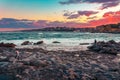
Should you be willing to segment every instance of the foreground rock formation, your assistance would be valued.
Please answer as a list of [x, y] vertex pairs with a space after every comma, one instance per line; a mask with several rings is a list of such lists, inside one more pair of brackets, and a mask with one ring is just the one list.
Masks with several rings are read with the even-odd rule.
[[39, 41], [35, 43], [33, 44], [35, 45], [39, 45], [44, 43], [44, 41]]
[[0, 43], [0, 47], [6, 47], [11, 48], [9, 47], [14, 48], [15, 48], [16, 45], [12, 43], [2, 43], [4, 42]]
[[21, 44], [22, 45], [31, 45], [33, 43], [29, 41], [26, 41]]
[[[48, 51], [41, 49], [36, 48], [32, 49], [26, 49], [28, 48], [23, 49], [9, 48], [0, 48], [0, 80], [120, 80], [120, 56], [118, 55], [100, 54], [95, 53], [97, 52], [85, 51], [76, 51], [72, 52], [60, 51]], [[16, 55], [16, 51], [20, 53], [20, 54], [19, 58], [15, 58]]]
[[120, 54], [120, 42], [118, 42], [118, 43], [112, 40], [111, 41], [105, 42], [104, 41], [96, 42], [91, 46], [87, 47], [90, 49], [88, 50], [94, 51], [100, 53], [112, 54], [115, 55]]

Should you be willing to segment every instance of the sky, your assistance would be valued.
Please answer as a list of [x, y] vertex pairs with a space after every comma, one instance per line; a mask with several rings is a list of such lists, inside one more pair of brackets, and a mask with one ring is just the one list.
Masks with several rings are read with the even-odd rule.
[[18, 30], [35, 28], [54, 27], [65, 27], [63, 26], [69, 27], [82, 28], [91, 27], [95, 27], [101, 25], [109, 24], [118, 23], [120, 22], [120, 0], [0, 0], [0, 31], [7, 31]]

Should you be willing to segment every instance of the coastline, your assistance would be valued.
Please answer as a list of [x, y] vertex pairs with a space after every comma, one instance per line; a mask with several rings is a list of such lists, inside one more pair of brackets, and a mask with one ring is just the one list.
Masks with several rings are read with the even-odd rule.
[[[24, 48], [23, 45], [21, 49], [21, 47], [12, 48], [6, 47], [3, 48], [2, 46], [0, 49], [0, 79], [11, 80], [28, 80], [26, 79], [33, 80], [59, 80], [57, 79], [64, 80], [119, 80], [120, 78], [120, 54], [114, 55], [104, 53], [100, 53], [89, 50], [69, 51], [61, 50], [53, 50], [54, 48], [51, 50], [47, 50], [40, 47], [40, 45], [37, 46], [37, 45], [31, 47], [30, 45], [26, 45]], [[19, 53], [19, 57], [16, 58], [16, 52]], [[113, 41], [110, 42], [113, 43]], [[109, 42], [104, 43], [105, 44]], [[98, 43], [100, 43], [99, 41]]]

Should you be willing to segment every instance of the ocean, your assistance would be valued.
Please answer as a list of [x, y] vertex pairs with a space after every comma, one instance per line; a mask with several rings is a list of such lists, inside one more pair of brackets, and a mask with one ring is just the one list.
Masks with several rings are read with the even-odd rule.
[[14, 43], [18, 45], [19, 45], [24, 41], [28, 41], [35, 42], [43, 40], [46, 44], [52, 44], [53, 41], [58, 41], [62, 43], [60, 44], [67, 45], [79, 45], [81, 43], [93, 43], [95, 39], [98, 41], [105, 41], [114, 40], [118, 42], [120, 41], [120, 34], [103, 33], [89, 33], [73, 32], [1, 32], [0, 35], [0, 42], [9, 43]]

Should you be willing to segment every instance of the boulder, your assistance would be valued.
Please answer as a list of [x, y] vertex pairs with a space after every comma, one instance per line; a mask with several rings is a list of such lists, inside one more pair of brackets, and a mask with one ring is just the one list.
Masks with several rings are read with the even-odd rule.
[[115, 44], [117, 43], [113, 40], [109, 40], [111, 41], [109, 41], [107, 42], [111, 44]]
[[0, 62], [0, 68], [2, 68], [8, 65], [10, 63], [8, 62]]
[[61, 42], [55, 41], [51, 42], [54, 43], [59, 43]]
[[35, 45], [39, 45], [44, 43], [44, 41], [39, 41], [36, 43], [33, 44]]
[[22, 45], [30, 45], [31, 43], [32, 42], [26, 41], [21, 44]]
[[120, 52], [120, 47], [119, 43], [118, 43], [113, 40], [106, 42], [101, 41], [103, 42], [98, 42], [93, 44], [93, 45], [88, 47], [89, 49], [89, 50], [98, 52], [99, 53], [104, 53], [116, 55]]
[[80, 45], [89, 45], [89, 43], [80, 43]]
[[48, 66], [49, 63], [47, 61], [35, 60], [30, 60], [32, 61], [27, 61], [21, 62], [25, 65], [28, 65], [38, 67], [44, 67]]
[[0, 47], [8, 47], [15, 48], [16, 45], [12, 43], [0, 43]]
[[8, 58], [5, 56], [0, 56], [0, 61], [8, 61]]

